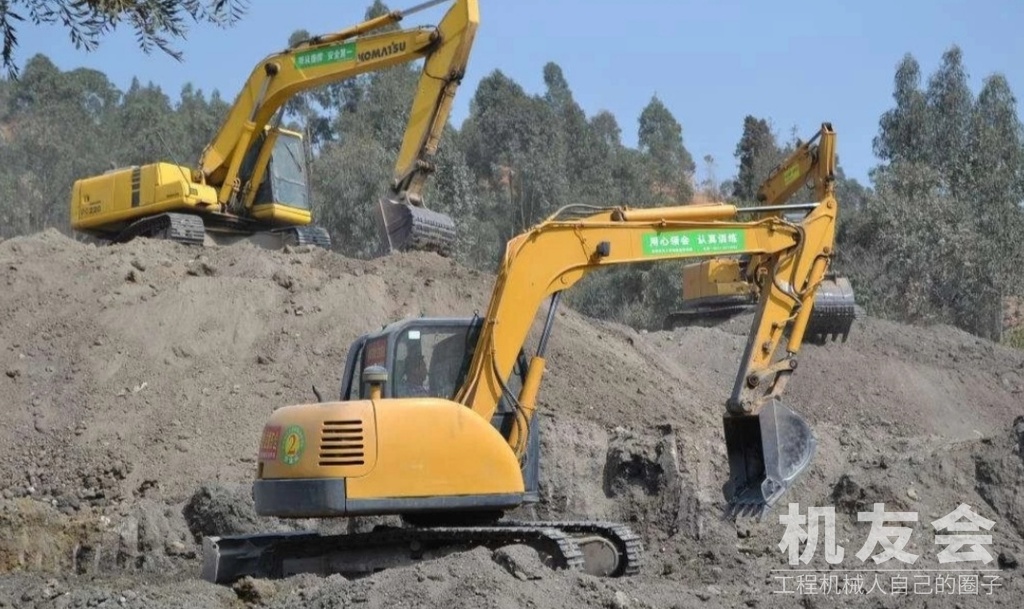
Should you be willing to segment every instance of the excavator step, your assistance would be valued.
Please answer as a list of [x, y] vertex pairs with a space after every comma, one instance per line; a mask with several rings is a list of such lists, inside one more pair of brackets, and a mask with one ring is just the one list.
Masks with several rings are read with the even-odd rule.
[[623, 525], [603, 522], [502, 522], [487, 526], [379, 527], [367, 533], [331, 535], [307, 532], [247, 535], [203, 538], [202, 579], [214, 583], [228, 584], [244, 576], [274, 579], [304, 573], [323, 575], [338, 573], [351, 577], [409, 564], [481, 546], [493, 549], [512, 544], [525, 544], [537, 550], [543, 561], [551, 568], [583, 571], [594, 575], [614, 577], [635, 575], [642, 564], [643, 548], [639, 537]]

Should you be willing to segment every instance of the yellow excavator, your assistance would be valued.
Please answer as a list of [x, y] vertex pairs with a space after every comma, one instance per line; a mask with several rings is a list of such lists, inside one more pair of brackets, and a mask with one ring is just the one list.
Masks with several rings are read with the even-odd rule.
[[[682, 272], [682, 308], [669, 314], [664, 321], [664, 329], [669, 330], [682, 326], [712, 324], [755, 309], [761, 283], [757, 277], [771, 271], [764, 265], [766, 257], [755, 255], [717, 256], [685, 265]], [[823, 123], [817, 133], [805, 142], [798, 141], [795, 149], [784, 161], [774, 168], [759, 188], [757, 195], [760, 211], [766, 215], [784, 213], [777, 207], [787, 202], [805, 185], [813, 194], [814, 200], [822, 200], [835, 188], [835, 132], [830, 123]], [[818, 287], [815, 303], [805, 334], [807, 340], [819, 342], [840, 337], [845, 341], [856, 317], [857, 308], [853, 289], [848, 279], [830, 273]], [[792, 218], [804, 212], [788, 211]]]
[[[757, 255], [768, 273], [756, 276], [760, 290], [755, 316], [723, 418], [730, 476], [723, 490], [730, 514], [758, 514], [776, 504], [810, 462], [817, 442], [804, 418], [781, 403], [780, 395], [794, 371], [815, 296], [832, 258], [838, 203], [830, 191], [818, 202], [784, 207], [781, 211], [804, 212], [796, 222], [781, 215], [742, 220], [760, 211], [721, 203], [648, 208], [568, 206], [508, 242], [485, 315], [466, 318], [413, 318], [395, 322], [356, 340], [350, 348], [339, 400], [280, 407], [270, 415], [260, 438], [253, 498], [259, 515], [298, 519], [398, 514], [402, 525], [381, 526], [369, 532], [335, 535], [307, 531], [204, 538], [202, 577], [211, 582], [227, 583], [243, 576], [282, 577], [301, 572], [362, 574], [474, 546], [495, 547], [515, 543], [532, 545], [550, 566], [612, 577], [636, 574], [643, 559], [643, 541], [622, 523], [586, 521], [541, 522], [505, 520], [505, 512], [537, 500], [538, 456], [536, 413], [548, 345], [560, 295], [590, 272], [612, 266], [700, 257], [712, 252]], [[527, 339], [536, 328], [536, 352], [527, 358]], [[547, 313], [540, 329], [533, 326], [547, 301]]]
[[271, 249], [286, 244], [312, 244], [331, 247], [328, 231], [312, 224], [307, 148], [301, 134], [281, 127], [284, 106], [293, 96], [320, 86], [423, 58], [423, 67], [388, 194], [373, 208], [382, 229], [383, 250], [416, 249], [448, 253], [455, 240], [455, 224], [449, 216], [424, 207], [423, 187], [434, 166], [434, 158], [457, 89], [463, 77], [479, 21], [478, 0], [456, 0], [437, 26], [378, 31], [397, 23], [410, 14], [450, 0], [432, 0], [403, 11], [394, 11], [337, 32], [313, 37], [263, 59], [254, 68], [212, 141], [206, 146], [195, 169], [166, 162], [117, 169], [74, 182], [70, 203], [71, 228], [116, 243], [142, 236], [170, 239], [191, 244], [203, 244], [207, 239], [223, 243], [246, 237]]

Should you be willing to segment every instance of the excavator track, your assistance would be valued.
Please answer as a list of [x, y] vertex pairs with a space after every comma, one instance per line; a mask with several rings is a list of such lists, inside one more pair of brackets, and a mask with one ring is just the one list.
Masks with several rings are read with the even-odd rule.
[[756, 307], [756, 303], [746, 302], [724, 302], [715, 304], [695, 305], [671, 313], [666, 316], [663, 323], [663, 329], [669, 331], [681, 327], [711, 327], [729, 320], [734, 317], [751, 311]]
[[113, 238], [112, 243], [124, 243], [140, 236], [165, 239], [188, 245], [204, 245], [205, 227], [202, 218], [191, 214], [173, 213], [164, 213], [140, 219], [132, 223]]
[[[632, 576], [638, 574], [644, 561], [644, 550], [641, 538], [628, 527], [620, 523], [583, 520], [585, 521], [542, 521], [544, 526], [551, 527], [576, 536], [582, 535], [599, 537], [613, 543], [617, 555], [615, 568], [610, 570], [609, 575], [614, 577], [625, 576]], [[541, 523], [525, 521], [502, 521], [501, 526], [517, 526], [528, 527], [535, 526]]]
[[327, 249], [331, 249], [332, 241], [330, 235], [325, 228], [317, 226], [294, 226], [270, 231], [280, 236], [287, 245], [294, 246], [311, 245]]
[[[245, 576], [273, 579], [304, 573], [324, 575], [338, 573], [348, 576], [366, 575], [381, 570], [480, 546], [493, 549], [510, 544], [524, 544], [536, 548], [548, 566], [556, 569], [585, 570], [585, 556], [569, 533], [547, 523], [521, 523], [514, 525], [500, 525], [473, 527], [431, 527], [427, 528], [381, 527], [366, 533], [327, 535], [311, 532], [209, 537], [203, 539], [202, 579], [214, 583], [227, 584]], [[624, 544], [630, 545], [632, 540], [622, 532]]]

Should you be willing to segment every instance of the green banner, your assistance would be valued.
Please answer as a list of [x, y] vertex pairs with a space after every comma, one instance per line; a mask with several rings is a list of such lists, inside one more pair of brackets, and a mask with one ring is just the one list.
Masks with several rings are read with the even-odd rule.
[[746, 246], [745, 240], [746, 232], [741, 229], [697, 229], [693, 230], [670, 230], [645, 233], [642, 237], [642, 251], [644, 256], [655, 256], [685, 254], [710, 254], [743, 250]]
[[353, 61], [356, 57], [356, 42], [350, 42], [339, 45], [334, 45], [322, 48], [303, 51], [299, 52], [294, 55], [294, 65], [298, 68], [310, 68], [332, 63], [347, 61]]

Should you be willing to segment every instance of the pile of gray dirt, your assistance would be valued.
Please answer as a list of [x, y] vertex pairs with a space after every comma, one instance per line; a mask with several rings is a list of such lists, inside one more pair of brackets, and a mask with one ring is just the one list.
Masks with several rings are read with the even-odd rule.
[[613, 580], [553, 571], [539, 565], [526, 548], [480, 549], [352, 581], [308, 576], [216, 586], [198, 580], [202, 534], [340, 526], [317, 521], [281, 522], [255, 516], [248, 493], [262, 421], [276, 406], [313, 401], [312, 386], [336, 396], [347, 349], [354, 338], [391, 320], [418, 315], [470, 315], [485, 308], [493, 278], [432, 254], [402, 253], [372, 261], [351, 260], [319, 249], [262, 250], [248, 244], [200, 249], [147, 239], [110, 247], [91, 246], [50, 231], [0, 242], [0, 389], [6, 397], [0, 475], [0, 607], [278, 607], [529, 606], [684, 607], [709, 606], [790, 607], [797, 599], [782, 593], [781, 569], [876, 569], [855, 557], [871, 526], [856, 517], [876, 504], [921, 515], [906, 550], [921, 555], [913, 569], [942, 569], [931, 523], [964, 505], [993, 522], [990, 572], [999, 577], [1000, 589], [968, 599], [958, 594], [909, 595], [899, 601], [878, 594], [802, 597], [805, 606], [842, 602], [857, 606], [1019, 606], [1024, 597], [1017, 557], [1024, 557], [1024, 459], [1024, 354], [943, 326], [910, 327], [868, 317], [857, 321], [847, 342], [804, 346], [785, 401], [809, 420], [819, 440], [813, 465], [786, 497], [801, 507], [836, 506], [838, 542], [846, 548], [842, 566], [825, 563], [821, 546], [809, 565], [793, 567], [781, 549], [783, 504], [762, 520], [724, 520], [721, 487], [728, 475], [720, 420], [751, 322], [749, 315], [715, 327], [644, 333], [561, 309], [549, 347], [547, 373], [541, 395], [542, 501], [519, 516], [543, 518], [595, 518], [625, 521], [643, 536], [649, 558], [640, 576]]

